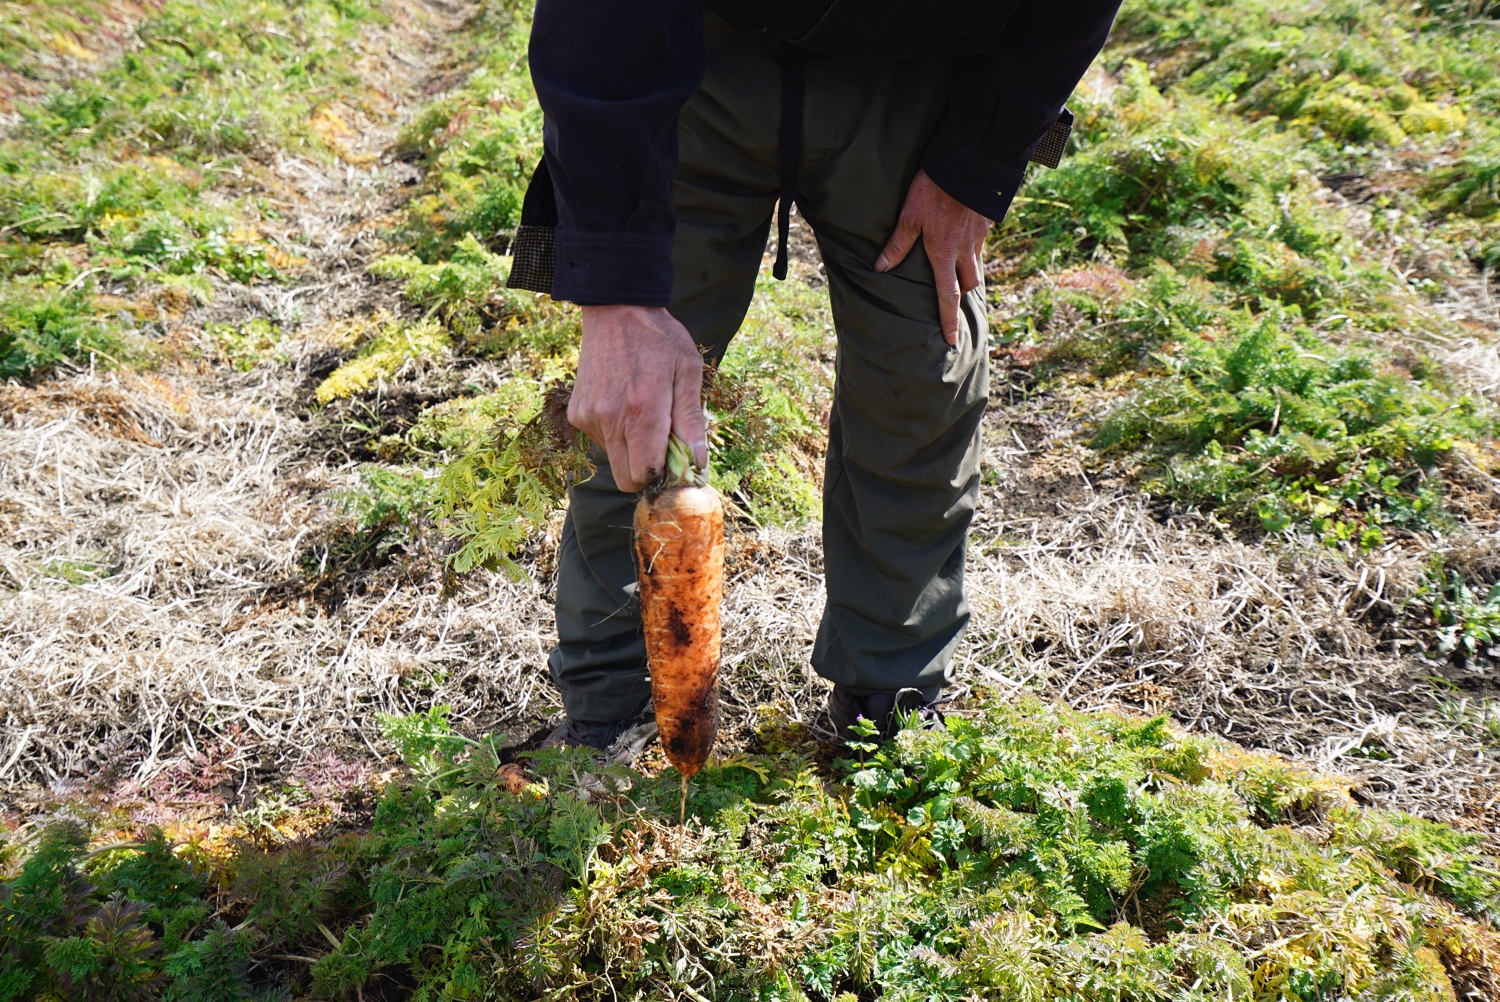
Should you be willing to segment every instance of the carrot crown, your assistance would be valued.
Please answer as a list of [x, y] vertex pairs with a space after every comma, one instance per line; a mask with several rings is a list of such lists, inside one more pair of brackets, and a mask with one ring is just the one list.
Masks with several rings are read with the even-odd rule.
[[688, 486], [707, 486], [707, 480], [703, 472], [694, 462], [691, 448], [673, 433], [669, 438], [666, 465], [667, 469], [660, 489]]

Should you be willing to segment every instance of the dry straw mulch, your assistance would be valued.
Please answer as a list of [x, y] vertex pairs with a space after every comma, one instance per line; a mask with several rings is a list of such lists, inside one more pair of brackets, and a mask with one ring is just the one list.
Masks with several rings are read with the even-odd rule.
[[[101, 746], [137, 781], [227, 733], [245, 747], [243, 778], [286, 770], [317, 748], [378, 757], [374, 711], [404, 712], [448, 702], [457, 721], [525, 736], [556, 709], [543, 661], [552, 641], [545, 540], [533, 555], [534, 581], [477, 573], [445, 600], [437, 556], [395, 563], [362, 576], [334, 606], [317, 599], [299, 558], [347, 521], [329, 491], [354, 482], [353, 466], [330, 467], [308, 449], [318, 425], [295, 417], [296, 379], [246, 375], [216, 386], [197, 377], [82, 376], [36, 389], [8, 388], [0, 395], [1, 569], [9, 591], [0, 608], [0, 783], [54, 782], [96, 771]], [[1439, 717], [1427, 666], [1380, 627], [1421, 574], [1421, 557], [1396, 550], [1350, 564], [1320, 552], [1294, 553], [1241, 542], [1197, 516], [1165, 517], [1135, 492], [1083, 472], [1075, 446], [1044, 408], [1021, 406], [996, 409], [988, 436], [986, 489], [968, 560], [974, 622], [960, 656], [959, 682], [1002, 696], [1029, 688], [1080, 706], [1117, 705], [1172, 714], [1185, 723], [1352, 775], [1368, 798], [1446, 817], [1484, 810], [1495, 776], [1481, 748]], [[806, 665], [822, 602], [818, 534], [743, 529], [733, 538], [725, 615], [725, 733], [730, 744], [746, 740], [767, 703], [817, 724], [825, 688]], [[1465, 559], [1494, 562], [1500, 552], [1481, 543]]]

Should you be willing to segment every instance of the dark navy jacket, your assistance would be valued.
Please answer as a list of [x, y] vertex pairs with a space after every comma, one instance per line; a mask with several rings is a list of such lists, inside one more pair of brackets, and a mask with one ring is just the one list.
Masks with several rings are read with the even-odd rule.
[[[672, 285], [671, 245], [674, 228], [671, 182], [677, 162], [677, 114], [701, 83], [707, 59], [702, 0], [537, 0], [530, 46], [530, 69], [545, 117], [545, 158], [557, 215], [553, 297], [583, 304], [669, 305]], [[1033, 150], [1058, 120], [1066, 100], [1104, 43], [1121, 0], [716, 0], [714, 7], [729, 16], [753, 21], [806, 51], [835, 58], [866, 59], [952, 58], [948, 112], [922, 153], [922, 168], [946, 193], [992, 220], [1002, 219], [1020, 185]]]

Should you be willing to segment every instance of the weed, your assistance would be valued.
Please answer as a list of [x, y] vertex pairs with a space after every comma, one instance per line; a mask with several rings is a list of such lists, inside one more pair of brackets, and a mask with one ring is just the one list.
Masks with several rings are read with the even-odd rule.
[[1500, 657], [1500, 584], [1477, 590], [1457, 571], [1445, 571], [1439, 563], [1430, 572], [1412, 602], [1417, 608], [1425, 610], [1437, 633], [1435, 646], [1438, 653], [1455, 656], [1463, 661]]
[[432, 490], [433, 511], [447, 535], [463, 541], [450, 563], [460, 574], [477, 566], [498, 566], [520, 574], [512, 556], [533, 531], [546, 524], [563, 499], [570, 482], [590, 476], [593, 468], [584, 436], [566, 423], [567, 387], [556, 386], [545, 396], [541, 408], [521, 426], [502, 424], [484, 444], [456, 457], [444, 468]]
[[432, 478], [427, 471], [417, 468], [365, 464], [358, 469], [358, 485], [334, 493], [331, 499], [348, 517], [300, 552], [301, 569], [310, 579], [311, 592], [327, 605], [337, 605], [345, 597], [345, 580], [357, 573], [389, 564], [392, 560], [416, 554], [431, 526], [426, 517]]
[[539, 382], [514, 375], [490, 393], [449, 399], [423, 411], [407, 433], [406, 444], [421, 454], [459, 456], [484, 446], [496, 432], [497, 428], [523, 426], [539, 413], [544, 401], [544, 386]]
[[408, 471], [368, 464], [360, 469], [360, 488], [340, 494], [339, 498], [362, 532], [368, 532], [396, 521], [413, 522], [421, 514], [426, 492], [424, 487], [425, 475], [419, 471]]
[[218, 357], [240, 371], [248, 371], [265, 362], [282, 360], [279, 350], [282, 339], [282, 330], [273, 322], [260, 318], [255, 318], [236, 325], [224, 323], [212, 323], [206, 326], [205, 333], [213, 344]]
[[[1452, 526], [1455, 518], [1444, 504], [1447, 479], [1464, 456], [1491, 457], [1498, 414], [1484, 398], [1455, 391], [1433, 364], [1419, 355], [1373, 347], [1343, 320], [1312, 326], [1297, 307], [1270, 306], [1257, 314], [1226, 301], [1216, 285], [1159, 262], [1139, 281], [1100, 267], [1065, 272], [1030, 296], [1027, 312], [1011, 321], [1012, 339], [1041, 338], [1043, 373], [1084, 370], [1129, 393], [1114, 400], [1095, 428], [1090, 443], [1103, 453], [1131, 457], [1145, 486], [1153, 492], [1217, 511], [1242, 525], [1312, 534], [1332, 545], [1372, 549], [1393, 533]], [[1339, 328], [1338, 342], [1324, 331]]]
[[1500, 707], [1488, 699], [1473, 699], [1466, 697], [1441, 699], [1438, 708], [1444, 719], [1456, 727], [1473, 734], [1489, 744], [1500, 743]]
[[362, 347], [354, 358], [340, 366], [317, 386], [314, 398], [323, 405], [368, 391], [400, 372], [408, 364], [446, 353], [451, 348], [448, 336], [436, 321], [428, 320], [413, 325], [389, 321]]
[[98, 357], [109, 363], [128, 360], [143, 354], [140, 343], [116, 323], [95, 314], [89, 294], [80, 289], [60, 289], [28, 278], [0, 284], [0, 379], [26, 379], [66, 362]]
[[55, 75], [49, 64], [64, 58], [88, 65], [99, 57], [88, 44], [90, 34], [101, 24], [114, 19], [118, 9], [108, 0], [34, 0], [24, 6], [18, 5], [0, 12], [0, 65], [36, 80], [44, 80]]
[[109, 576], [113, 571], [103, 554], [80, 554], [69, 557], [57, 557], [47, 560], [42, 566], [44, 574], [48, 577], [71, 584], [86, 584]]
[[267, 1], [187, 3], [171, 0], [136, 32], [145, 46], [90, 78], [77, 81], [22, 112], [34, 134], [68, 148], [132, 146], [197, 160], [249, 152], [264, 141], [284, 147], [321, 146], [313, 119], [316, 108], [335, 94], [357, 92], [362, 83], [351, 69], [348, 50], [363, 23], [376, 15], [373, 7], [363, 2], [332, 3], [322, 0], [288, 6]]
[[1186, 332], [1154, 356], [1165, 371], [1142, 382], [1131, 400], [1105, 419], [1092, 444], [1104, 450], [1148, 449], [1163, 471], [1147, 485], [1190, 502], [1207, 504], [1230, 515], [1257, 517], [1269, 532], [1299, 526], [1331, 542], [1355, 541], [1364, 550], [1382, 544], [1387, 525], [1412, 530], [1443, 522], [1440, 462], [1460, 442], [1483, 442], [1496, 432], [1494, 411], [1481, 398], [1450, 395], [1417, 365], [1398, 370], [1390, 357], [1370, 348], [1331, 345], [1289, 313], [1269, 310], [1258, 317], [1222, 312], [1214, 335]]
[[[1311, 537], [1348, 553], [1367, 551], [1433, 531], [1463, 534], [1468, 528], [1462, 505], [1449, 502], [1459, 468], [1494, 469], [1497, 416], [1492, 402], [1447, 378], [1421, 347], [1468, 335], [1433, 308], [1452, 280], [1499, 261], [1495, 60], [1500, 53], [1493, 30], [1453, 16], [1458, 5], [1304, 4], [1291, 0], [1180, 4], [1141, 0], [1126, 5], [1099, 70], [1072, 100], [1078, 115], [1076, 149], [1057, 171], [1037, 172], [991, 241], [1009, 273], [1030, 277], [1023, 312], [1005, 319], [1001, 340], [1036, 343], [1042, 379], [1081, 380], [1098, 388], [1104, 405], [1089, 440], [1157, 496], [1215, 511], [1242, 529]], [[1491, 644], [1485, 600], [1444, 581], [1408, 610], [1434, 630], [1435, 652], [1481, 652]]]
[[714, 421], [710, 481], [718, 490], [735, 497], [762, 523], [796, 524], [817, 515], [825, 431], [818, 420], [831, 399], [827, 307], [813, 291], [800, 283], [778, 283], [762, 280], [747, 323], [731, 343], [723, 359], [710, 376], [706, 399]]
[[504, 260], [488, 251], [470, 234], [457, 244], [450, 259], [430, 266], [413, 256], [386, 256], [369, 267], [371, 274], [381, 278], [402, 280], [404, 298], [428, 308], [428, 316], [439, 315], [462, 334], [476, 331], [483, 311], [499, 316], [510, 293], [502, 288], [508, 269]]
[[[23, 122], [0, 145], [0, 303], [24, 305], [0, 307], [0, 378], [34, 378], [62, 361], [94, 357], [107, 362], [140, 362], [148, 356], [127, 350], [128, 337], [89, 293], [104, 281], [136, 286], [145, 278], [183, 285], [201, 302], [212, 294], [205, 275], [246, 283], [281, 279], [300, 268], [304, 259], [265, 234], [260, 212], [247, 199], [215, 190], [223, 179], [243, 176], [235, 161], [269, 143], [317, 152], [338, 149], [320, 139], [328, 104], [366, 97], [366, 86], [351, 70], [356, 32], [378, 14], [362, 2], [254, 3], [167, 1], [135, 30], [142, 46], [18, 109]], [[102, 12], [87, 0], [62, 12], [49, 2], [29, 5], [28, 32], [52, 25], [50, 44], [81, 50], [67, 25], [91, 22]], [[14, 31], [0, 41], [0, 63], [22, 66], [9, 48]]]

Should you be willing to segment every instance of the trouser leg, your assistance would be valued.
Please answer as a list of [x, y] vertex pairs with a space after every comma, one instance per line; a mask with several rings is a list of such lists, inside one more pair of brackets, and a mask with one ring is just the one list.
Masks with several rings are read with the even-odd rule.
[[592, 477], [571, 487], [558, 558], [555, 611], [559, 642], [549, 655], [549, 670], [562, 695], [566, 712], [571, 719], [603, 722], [622, 719], [639, 706], [649, 692], [644, 643], [634, 588], [635, 574], [631, 542], [634, 496], [617, 491], [607, 462], [596, 452], [597, 470]]
[[987, 337], [982, 289], [964, 296], [959, 342], [950, 348], [940, 335], [933, 272], [920, 243], [894, 272], [876, 274], [872, 265], [892, 231], [922, 149], [946, 104], [946, 72], [942, 64], [915, 62], [850, 71], [840, 66], [838, 85], [819, 86], [817, 64], [809, 68], [808, 141], [827, 136], [826, 150], [810, 147], [798, 204], [816, 233], [828, 276], [838, 347], [824, 502], [824, 542], [828, 600], [812, 656], [820, 675], [860, 692], [914, 687], [932, 699], [950, 678], [952, 656], [969, 618], [963, 583], [965, 542], [979, 488], [979, 430], [988, 392]]
[[[684, 110], [679, 122], [679, 165], [673, 188], [677, 225], [674, 247], [675, 288], [671, 310], [712, 361], [720, 358], [745, 316], [764, 249], [776, 190], [776, 134], [780, 77], [773, 52], [757, 34], [738, 31], [709, 14], [710, 61], [703, 86]], [[560, 546], [556, 606], [559, 641], [549, 656], [549, 667], [570, 718], [600, 722], [623, 719], [650, 694], [636, 583], [631, 527], [636, 495], [618, 492], [604, 455], [596, 453], [597, 472], [590, 480], [573, 486]]]

